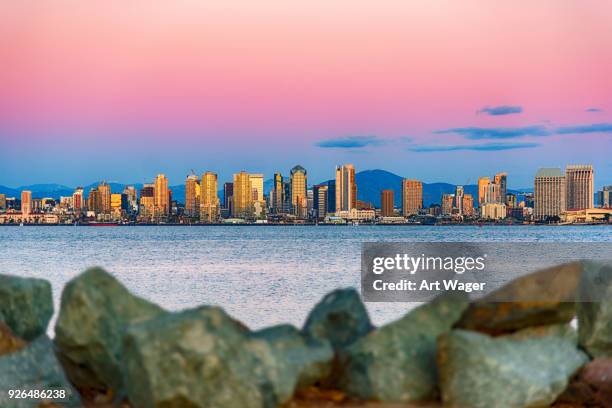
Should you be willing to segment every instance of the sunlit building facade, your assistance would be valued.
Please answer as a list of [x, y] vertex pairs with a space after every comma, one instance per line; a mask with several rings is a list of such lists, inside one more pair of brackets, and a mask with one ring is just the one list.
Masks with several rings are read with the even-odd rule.
[[216, 173], [212, 172], [207, 172], [202, 175], [201, 184], [200, 207], [200, 222], [210, 223], [215, 222], [219, 219], [220, 213], [220, 201], [218, 195], [218, 177]]
[[534, 182], [534, 218], [537, 220], [543, 220], [549, 217], [559, 217], [562, 212], [566, 210], [566, 180], [559, 168], [541, 168], [536, 174]]
[[403, 216], [407, 216], [414, 215], [418, 214], [423, 205], [423, 191], [422, 182], [417, 180], [405, 179], [402, 182], [402, 212]]
[[346, 164], [341, 166], [336, 166], [335, 190], [336, 212], [341, 211], [349, 211], [354, 208], [356, 208], [357, 196], [357, 188], [355, 178], [355, 167], [351, 164]]

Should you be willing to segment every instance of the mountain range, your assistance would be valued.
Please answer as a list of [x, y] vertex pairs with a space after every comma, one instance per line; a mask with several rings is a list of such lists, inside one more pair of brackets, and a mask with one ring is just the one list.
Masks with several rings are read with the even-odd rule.
[[[401, 186], [403, 177], [387, 171], [377, 169], [375, 170], [367, 170], [356, 173], [355, 178], [358, 188], [358, 199], [372, 204], [376, 207], [380, 207], [380, 197], [382, 190], [389, 189], [394, 190], [395, 206], [401, 206]], [[22, 190], [31, 190], [34, 198], [42, 198], [49, 197], [57, 199], [61, 196], [71, 196], [75, 188], [59, 184], [36, 184], [11, 188], [0, 185], [0, 194], [4, 194], [8, 197], [19, 197]], [[431, 204], [439, 204], [443, 193], [455, 193], [456, 185], [448, 183], [423, 183], [423, 203], [425, 207]], [[184, 202], [185, 196], [185, 184], [168, 187], [173, 191], [173, 198], [180, 202]], [[126, 185], [132, 185], [138, 190], [142, 187], [142, 183], [128, 184], [109, 182], [112, 193], [121, 193]], [[477, 185], [464, 185], [465, 193], [477, 197]], [[270, 179], [265, 181], [264, 186], [265, 194], [269, 194], [273, 186], [273, 181]], [[83, 186], [86, 195], [92, 187], [97, 186], [98, 182]], [[509, 190], [509, 192], [516, 193], [529, 192], [533, 189], [521, 189], [517, 190]], [[222, 189], [219, 196], [222, 197]]]

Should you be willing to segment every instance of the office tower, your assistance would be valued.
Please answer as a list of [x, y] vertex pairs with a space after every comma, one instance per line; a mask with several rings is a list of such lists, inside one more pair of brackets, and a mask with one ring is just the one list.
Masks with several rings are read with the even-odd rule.
[[201, 184], [200, 207], [200, 218], [201, 222], [215, 222], [218, 220], [220, 213], [219, 207], [218, 186], [218, 178], [216, 173], [212, 172], [207, 172], [202, 175]]
[[306, 209], [307, 205], [307, 172], [301, 165], [296, 165], [290, 170], [291, 196], [291, 203], [293, 214], [303, 217], [303, 214]]
[[470, 194], [464, 194], [462, 200], [462, 215], [470, 217], [475, 215], [474, 202], [473, 196]]
[[534, 182], [534, 218], [537, 220], [543, 220], [548, 217], [559, 216], [566, 208], [566, 181], [559, 168], [541, 168], [536, 174]]
[[313, 187], [313, 207], [315, 215], [318, 219], [324, 219], [327, 214], [328, 206], [328, 184], [320, 184]]
[[566, 208], [571, 210], [593, 208], [594, 206], [594, 182], [593, 169], [591, 165], [571, 165], [566, 167], [565, 179], [566, 185]]
[[279, 173], [275, 173], [273, 180], [273, 188], [271, 192], [270, 201], [270, 206], [274, 213], [281, 213], [283, 208], [284, 195], [283, 180], [283, 176]]
[[357, 189], [355, 179], [355, 170], [353, 164], [347, 164], [336, 167], [335, 191], [336, 193], [336, 212], [341, 211], [349, 211], [354, 208], [356, 208], [357, 195]]
[[83, 211], [85, 203], [84, 200], [84, 191], [82, 187], [77, 187], [73, 193], [72, 198], [72, 207], [75, 214], [79, 214]]
[[224, 196], [224, 208], [227, 209], [230, 214], [232, 214], [232, 207], [233, 187], [233, 183], [231, 182], [225, 182], [224, 185], [223, 192]]
[[252, 216], [253, 212], [253, 194], [249, 174], [242, 170], [241, 172], [233, 175], [233, 210], [232, 215], [239, 218], [243, 217], [248, 218]]
[[27, 190], [25, 190], [21, 192], [21, 211], [24, 216], [25, 216], [29, 215], [32, 211], [33, 207], [32, 198], [32, 192]]
[[147, 217], [153, 216], [155, 209], [155, 184], [144, 184], [140, 192], [140, 215]]
[[443, 194], [441, 200], [441, 214], [444, 215], [451, 215], [452, 213], [454, 201], [454, 195], [452, 194]]
[[0, 194], [0, 211], [5, 211], [6, 209], [6, 195], [4, 194]]
[[515, 194], [506, 194], [505, 197], [505, 203], [507, 207], [511, 208], [515, 208], [517, 205], [517, 198]]
[[403, 179], [402, 184], [402, 207], [403, 215], [408, 216], [417, 214], [422, 207], [423, 197], [422, 192], [423, 194], [422, 183], [417, 180]]
[[197, 175], [193, 174], [187, 177], [185, 184], [185, 207], [184, 214], [189, 217], [194, 217], [198, 215], [200, 211], [200, 197], [201, 191]]
[[264, 174], [249, 174], [249, 178], [250, 180], [253, 197], [253, 201], [256, 201], [261, 203], [265, 203], [264, 192]]
[[612, 185], [608, 186], [604, 186], [597, 194], [598, 200], [598, 206], [602, 208], [610, 208], [612, 200], [611, 202]]
[[111, 213], [113, 216], [113, 218], [119, 220], [122, 216], [128, 209], [128, 198], [127, 194], [111, 194]]
[[168, 188], [168, 180], [164, 174], [159, 174], [156, 178], [154, 184], [154, 193], [155, 211], [156, 215], [164, 216], [169, 214], [170, 210], [170, 196]]
[[478, 180], [478, 202], [479, 206], [480, 206], [487, 202], [487, 199], [489, 191], [490, 178], [488, 177], [479, 177]]
[[494, 183], [497, 187], [496, 195], [493, 198], [494, 202], [499, 203], [504, 203], [507, 192], [507, 173], [503, 172], [495, 175], [494, 178]]
[[127, 211], [131, 213], [133, 213], [137, 211], [137, 192], [134, 186], [126, 186], [123, 191], [123, 194], [125, 194], [127, 198]]
[[335, 180], [329, 180], [327, 183], [328, 190], [327, 193], [327, 212], [330, 213], [334, 213], [336, 210], [336, 184]]
[[381, 191], [381, 216], [386, 217], [390, 217], [394, 215], [394, 191], [390, 189]]
[[463, 215], [464, 213], [463, 205], [464, 193], [464, 187], [462, 186], [456, 186], [455, 197], [455, 208], [457, 208], [459, 215]]
[[108, 214], [111, 210], [111, 189], [109, 184], [105, 182], [98, 183], [97, 189], [100, 196], [100, 207], [98, 212]]
[[87, 199], [87, 210], [96, 214], [102, 213], [102, 200], [98, 188], [95, 187], [90, 189]]

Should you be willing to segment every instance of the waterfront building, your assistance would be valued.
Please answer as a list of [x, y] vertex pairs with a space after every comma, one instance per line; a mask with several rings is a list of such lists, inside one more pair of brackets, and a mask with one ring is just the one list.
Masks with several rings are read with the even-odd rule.
[[155, 216], [167, 216], [170, 211], [170, 200], [171, 202], [170, 193], [168, 186], [168, 180], [164, 174], [160, 174], [155, 178], [154, 187], [154, 194]]
[[155, 184], [144, 184], [140, 192], [140, 205], [139, 207], [141, 217], [152, 217], [154, 213], [155, 205]]
[[327, 183], [327, 213], [334, 213], [336, 210], [336, 181], [334, 180], [329, 180]]
[[390, 217], [394, 216], [394, 191], [391, 189], [386, 189], [381, 192], [381, 217]]
[[475, 215], [474, 202], [473, 196], [470, 194], [465, 194], [463, 195], [462, 204], [462, 215], [469, 217], [473, 217]]
[[85, 205], [84, 198], [84, 192], [83, 187], [77, 187], [73, 193], [72, 198], [72, 208], [75, 214], [77, 214], [77, 215], [82, 213]]
[[480, 207], [481, 214], [481, 218], [485, 219], [494, 220], [498, 220], [506, 218], [507, 214], [506, 206], [504, 204], [496, 203], [485, 203]]
[[441, 207], [440, 205], [436, 204], [431, 204], [427, 210], [427, 213], [432, 216], [439, 216], [442, 214]]
[[223, 193], [223, 206], [231, 216], [232, 213], [232, 209], [233, 189], [233, 183], [231, 182], [226, 182], [225, 184], [224, 182]]
[[111, 189], [109, 184], [105, 182], [98, 183], [98, 190], [100, 197], [100, 204], [99, 213], [110, 214], [111, 210]]
[[4, 194], [0, 194], [0, 211], [6, 211], [6, 195]]
[[134, 186], [126, 186], [123, 191], [123, 194], [125, 194], [127, 198], [127, 200], [128, 206], [127, 211], [132, 214], [137, 212], [138, 207], [137, 196], [137, 192]]
[[562, 212], [566, 210], [566, 182], [560, 168], [540, 168], [536, 174], [534, 182], [534, 218], [539, 221], [544, 220], [549, 217], [559, 217]]
[[95, 215], [96, 214], [102, 213], [102, 203], [101, 196], [97, 187], [94, 187], [90, 189], [87, 199], [87, 210]]
[[189, 217], [193, 217], [197, 216], [200, 212], [200, 201], [201, 189], [199, 181], [198, 176], [194, 174], [187, 176], [185, 184], [185, 203], [184, 214]]
[[464, 194], [464, 187], [462, 186], [456, 186], [455, 193], [455, 204], [454, 206], [460, 216], [464, 214], [463, 204]]
[[255, 202], [265, 203], [264, 192], [264, 175], [259, 173], [257, 174], [249, 174], [249, 180], [250, 180], [253, 197], [253, 201]]
[[569, 223], [582, 223], [605, 222], [612, 222], [612, 208], [590, 208], [586, 209], [567, 210], [562, 212], [560, 217], [562, 221]]
[[517, 196], [514, 194], [508, 194], [508, 192], [505, 196], [505, 203], [507, 207], [512, 208], [516, 207], [517, 205]]
[[307, 213], [307, 172], [301, 165], [295, 165], [290, 172], [291, 194], [291, 202], [293, 214], [301, 218], [305, 218], [304, 214]]
[[478, 180], [478, 205], [480, 206], [487, 202], [487, 198], [489, 191], [490, 178], [488, 177], [479, 177]]
[[313, 204], [314, 214], [316, 218], [321, 219], [325, 219], [328, 212], [328, 184], [320, 184], [313, 187]]
[[497, 174], [493, 177], [493, 181], [488, 177], [478, 177], [478, 202], [479, 206], [488, 203], [492, 203], [505, 204], [505, 197], [507, 193], [507, 173], [502, 172]]
[[593, 169], [591, 165], [571, 165], [566, 167], [565, 177], [566, 187], [566, 209], [579, 209], [594, 208], [594, 182]]
[[495, 192], [495, 196], [493, 197], [493, 201], [497, 203], [504, 203], [507, 192], [507, 173], [505, 172], [495, 174], [494, 179], [494, 183], [497, 187]]
[[403, 216], [417, 215], [422, 207], [423, 201], [423, 190], [422, 183], [417, 180], [403, 179], [402, 184], [402, 206]]
[[453, 194], [443, 194], [441, 200], [441, 205], [440, 212], [441, 210], [441, 215], [451, 215], [453, 210], [454, 196]]
[[120, 220], [124, 216], [128, 209], [128, 196], [125, 194], [111, 194], [111, 213], [114, 220]]
[[25, 190], [21, 192], [21, 211], [24, 216], [28, 216], [32, 211], [33, 209], [32, 196], [32, 192], [27, 190]]
[[601, 208], [608, 208], [612, 207], [611, 192], [612, 194], [612, 185], [608, 185], [610, 186], [604, 186], [601, 190], [597, 192], [597, 196], [598, 206]]
[[232, 202], [233, 208], [232, 216], [236, 218], [249, 218], [253, 216], [253, 194], [249, 174], [242, 170], [241, 172], [233, 175], [233, 198]]
[[335, 189], [335, 211], [348, 211], [356, 207], [357, 195], [357, 188], [355, 178], [355, 167], [351, 164], [346, 164], [341, 166], [336, 166]]
[[275, 173], [273, 180], [273, 188], [270, 194], [270, 205], [272, 212], [277, 214], [283, 212], [283, 204], [285, 200], [284, 188], [283, 183], [283, 176], [279, 173]]
[[361, 209], [353, 208], [347, 211], [342, 210], [335, 213], [336, 217], [338, 217], [348, 221], [369, 221], [373, 220], [376, 216], [375, 209]]
[[218, 221], [220, 213], [219, 206], [220, 201], [218, 195], [218, 177], [216, 173], [212, 172], [207, 172], [202, 175], [201, 184], [200, 207], [200, 221], [209, 223]]

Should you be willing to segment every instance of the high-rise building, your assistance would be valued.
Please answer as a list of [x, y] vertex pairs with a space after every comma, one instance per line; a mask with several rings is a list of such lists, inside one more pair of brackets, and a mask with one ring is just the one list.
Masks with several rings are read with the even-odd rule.
[[194, 174], [187, 176], [185, 184], [185, 207], [184, 214], [189, 217], [194, 217], [198, 215], [200, 211], [200, 197], [201, 191], [198, 176]]
[[417, 180], [403, 179], [402, 184], [402, 206], [403, 216], [417, 215], [423, 204], [423, 192], [422, 183]]
[[100, 213], [109, 214], [111, 211], [111, 189], [109, 184], [105, 182], [99, 183], [97, 188], [100, 196], [100, 206], [99, 211]]
[[597, 193], [598, 201], [598, 206], [602, 208], [610, 208], [612, 205], [611, 195], [612, 193], [612, 185], [608, 185], [610, 186], [605, 186]]
[[160, 174], [155, 178], [154, 188], [155, 210], [156, 215], [165, 216], [169, 214], [170, 210], [170, 195], [168, 187], [168, 180], [164, 174]]
[[386, 189], [381, 192], [381, 216], [386, 217], [390, 217], [394, 215], [394, 191], [391, 189]]
[[249, 178], [250, 180], [253, 197], [253, 201], [259, 202], [261, 203], [265, 203], [264, 192], [264, 174], [249, 174]]
[[127, 211], [131, 213], [135, 213], [136, 212], [138, 207], [137, 198], [137, 192], [134, 186], [126, 186], [123, 191], [123, 194], [126, 195], [127, 199], [127, 207], [128, 205]]
[[518, 207], [517, 206], [517, 196], [514, 194], [507, 193], [505, 197], [505, 203], [507, 207], [512, 208]]
[[305, 211], [307, 211], [307, 171], [301, 165], [297, 165], [292, 168], [290, 172], [291, 194], [291, 202], [293, 213], [298, 216], [303, 217]]
[[220, 213], [218, 191], [218, 177], [216, 173], [212, 172], [207, 172], [202, 175], [201, 184], [200, 209], [200, 220], [203, 222], [215, 222], [218, 220]]
[[225, 182], [223, 190], [224, 208], [228, 210], [229, 213], [232, 214], [232, 207], [233, 187], [233, 183], [231, 182]]
[[462, 215], [469, 217], [471, 217], [475, 215], [474, 202], [473, 196], [470, 194], [465, 194], [463, 195], [462, 204]]
[[451, 215], [453, 210], [454, 202], [454, 195], [452, 194], [443, 194], [441, 198], [441, 214], [444, 215]]
[[4, 194], [0, 194], [0, 211], [5, 211], [6, 209], [6, 195]]
[[279, 173], [275, 173], [273, 181], [273, 188], [271, 192], [270, 202], [270, 206], [274, 213], [281, 213], [283, 210], [283, 203], [285, 198], [284, 194], [283, 181], [283, 176]]
[[102, 201], [100, 193], [97, 187], [94, 187], [90, 189], [87, 199], [87, 207], [88, 211], [98, 214], [102, 213]]
[[233, 175], [233, 210], [232, 214], [234, 217], [245, 218], [250, 218], [253, 214], [253, 193], [251, 184], [249, 174], [242, 170], [241, 172]]
[[315, 215], [318, 219], [323, 219], [326, 217], [328, 208], [328, 184], [320, 184], [313, 187], [313, 207]]
[[543, 220], [548, 217], [559, 216], [566, 208], [566, 185], [565, 178], [562, 174], [560, 168], [541, 168], [536, 174], [534, 182], [534, 218], [537, 220]]
[[357, 194], [357, 188], [355, 178], [355, 167], [351, 164], [347, 164], [336, 167], [335, 189], [336, 197], [336, 212], [341, 211], [349, 211], [354, 208], [356, 208]]
[[566, 167], [565, 177], [566, 185], [566, 208], [570, 210], [593, 208], [594, 206], [594, 182], [593, 169], [591, 165], [571, 165]]
[[155, 184], [144, 184], [140, 192], [140, 215], [144, 217], [150, 217], [154, 215], [155, 209]]
[[464, 215], [464, 211], [463, 207], [464, 201], [464, 187], [462, 186], [456, 186], [455, 195], [455, 207], [457, 210], [459, 215]]
[[478, 205], [480, 206], [487, 202], [488, 195], [489, 191], [490, 178], [488, 177], [479, 177], [478, 180]]
[[496, 195], [493, 199], [496, 203], [504, 203], [507, 192], [507, 173], [503, 172], [495, 175], [494, 178], [494, 184], [498, 186], [497, 188]]
[[328, 190], [327, 193], [328, 196], [327, 201], [327, 212], [330, 213], [334, 213], [336, 210], [336, 181], [334, 180], [329, 180], [327, 183]]
[[72, 198], [72, 207], [75, 214], [79, 214], [82, 213], [85, 205], [84, 198], [84, 192], [83, 187], [77, 187], [73, 193]]
[[21, 211], [24, 216], [31, 214], [33, 208], [32, 201], [32, 192], [27, 190], [25, 190], [21, 192]]

